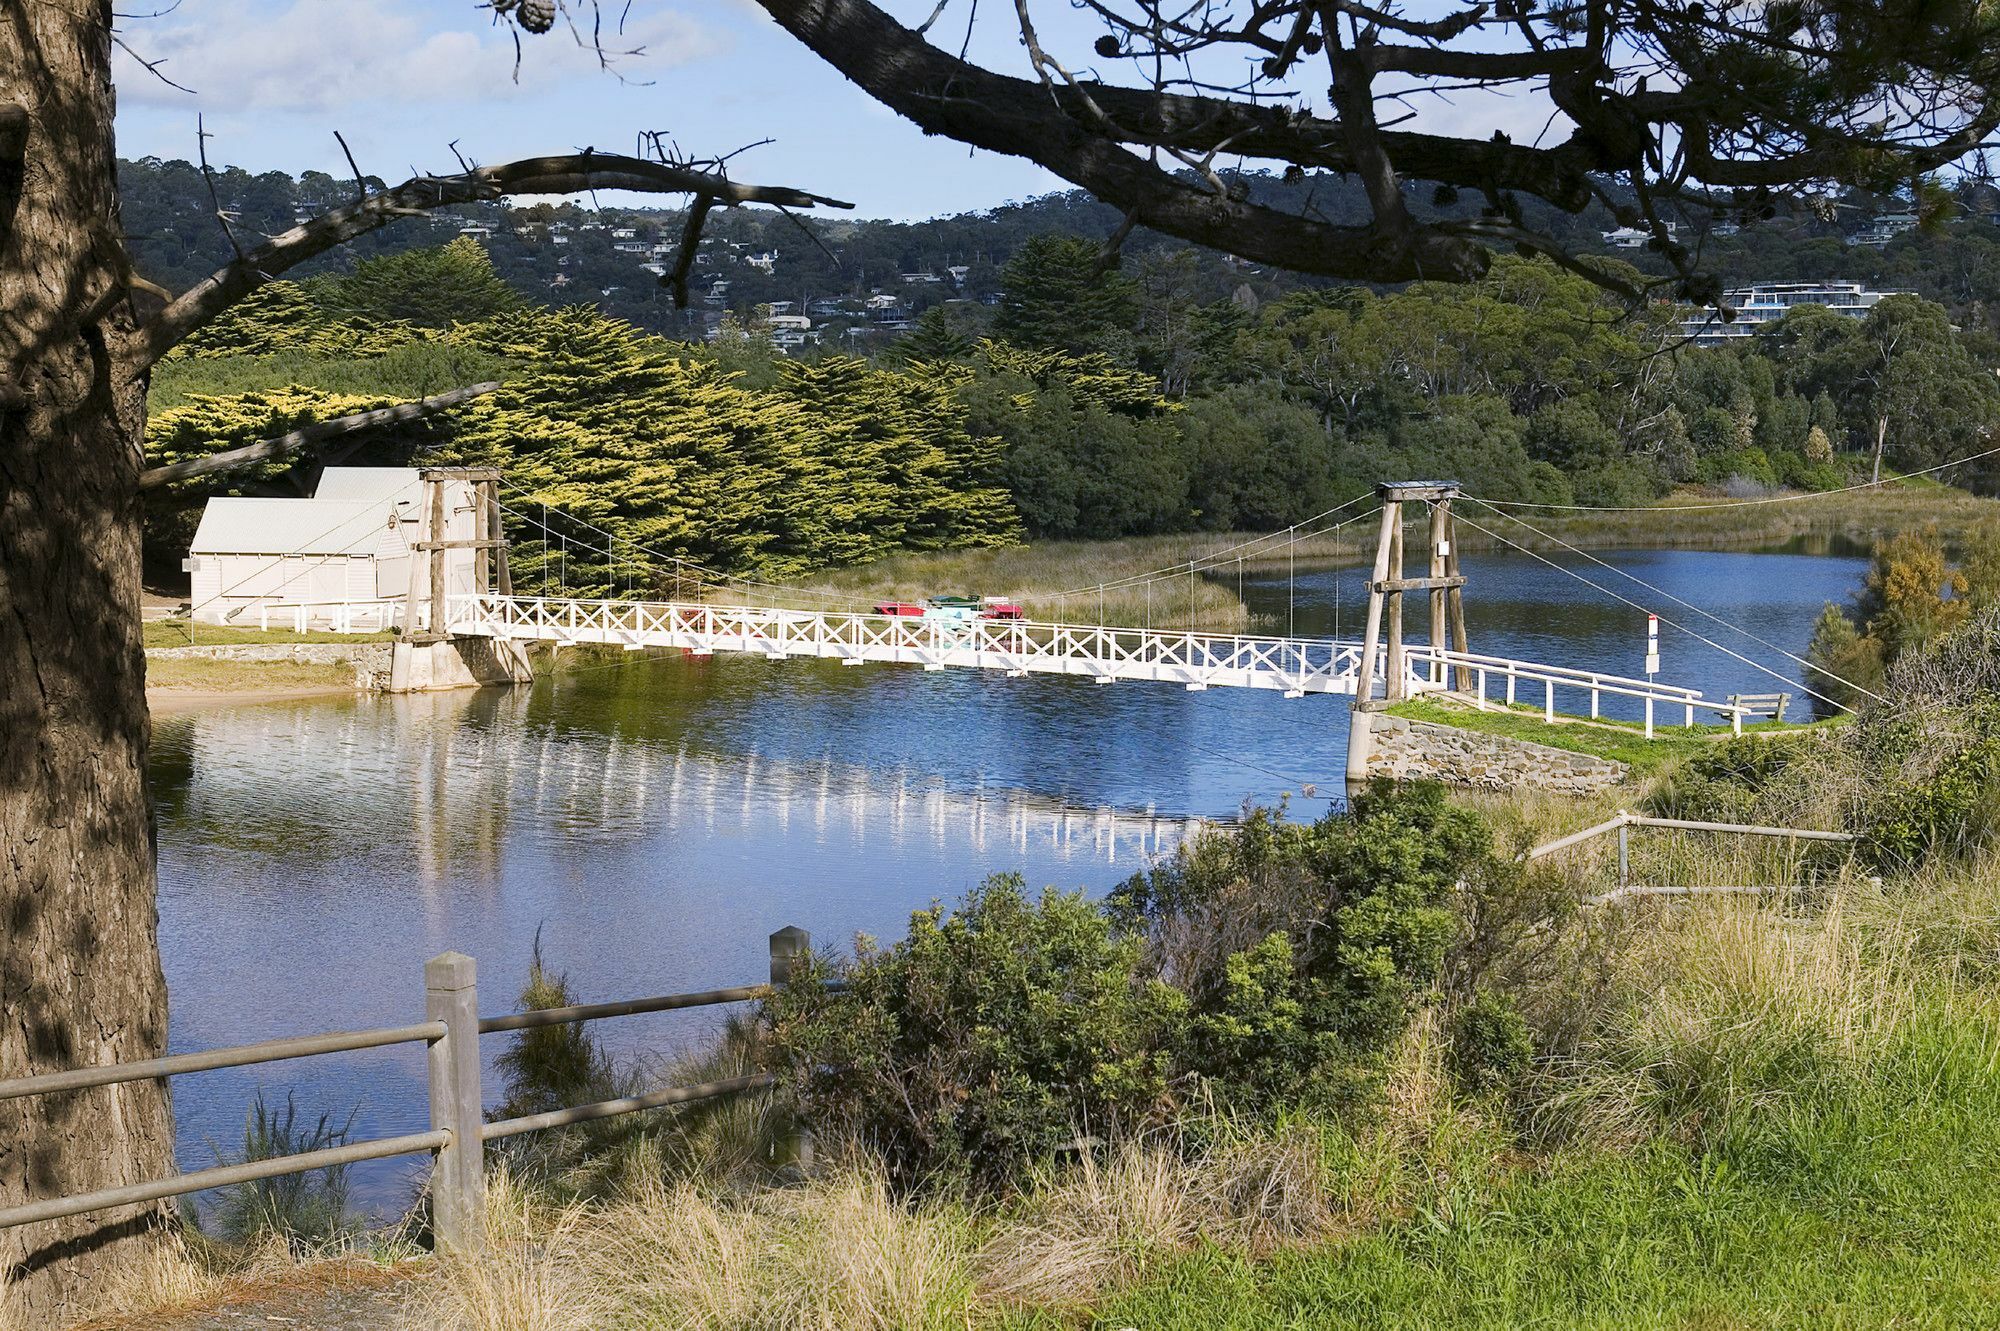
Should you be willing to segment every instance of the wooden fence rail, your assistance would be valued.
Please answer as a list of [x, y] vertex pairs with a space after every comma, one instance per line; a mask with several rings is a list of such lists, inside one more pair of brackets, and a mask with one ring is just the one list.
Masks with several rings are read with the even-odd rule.
[[788, 927], [771, 934], [769, 983], [480, 1018], [477, 1009], [476, 966], [471, 956], [447, 952], [425, 963], [426, 1022], [407, 1026], [328, 1033], [0, 1081], [0, 1100], [73, 1091], [159, 1077], [418, 1042], [428, 1045], [430, 1130], [185, 1173], [167, 1178], [35, 1201], [0, 1210], [0, 1230], [270, 1178], [400, 1155], [434, 1154], [430, 1186], [433, 1226], [439, 1248], [473, 1251], [483, 1242], [484, 1142], [588, 1121], [767, 1089], [776, 1079], [759, 1073], [491, 1122], [484, 1121], [478, 1036], [613, 1017], [743, 1002], [767, 997], [790, 979], [809, 952], [810, 937], [803, 929]]

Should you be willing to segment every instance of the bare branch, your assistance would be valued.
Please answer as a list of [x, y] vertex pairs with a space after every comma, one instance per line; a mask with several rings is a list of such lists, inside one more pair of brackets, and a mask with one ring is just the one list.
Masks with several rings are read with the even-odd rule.
[[669, 289], [676, 309], [686, 309], [689, 303], [687, 281], [697, 254], [704, 224], [713, 203], [712, 196], [704, 194], [693, 197], [684, 222], [679, 249], [672, 270], [661, 277], [660, 282]]
[[308, 448], [369, 429], [422, 418], [498, 390], [503, 384], [491, 381], [458, 388], [414, 401], [321, 421], [278, 436], [214, 454], [148, 469], [139, 476], [138, 487], [143, 491], [194, 478], [230, 472], [293, 455]]
[[205, 119], [198, 112], [197, 123], [197, 132], [199, 165], [211, 202], [213, 214], [239, 260], [244, 258], [244, 250], [235, 235], [228, 215], [221, 205], [214, 181], [214, 174], [207, 159], [206, 142], [209, 136], [205, 129]]

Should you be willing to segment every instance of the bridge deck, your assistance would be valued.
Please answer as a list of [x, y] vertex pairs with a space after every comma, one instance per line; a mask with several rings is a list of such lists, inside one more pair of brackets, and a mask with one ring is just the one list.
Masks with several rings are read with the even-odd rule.
[[[756, 653], [770, 658], [821, 657], [856, 665], [873, 662], [999, 670], [1011, 676], [1049, 674], [1178, 684], [1190, 690], [1230, 686], [1280, 691], [1289, 696], [1355, 693], [1363, 645], [1341, 640], [984, 619], [965, 620], [781, 609], [722, 604], [568, 599], [482, 594], [451, 599], [448, 628], [455, 634], [558, 643]], [[1490, 683], [1503, 684], [1508, 702], [1525, 682], [1553, 718], [1558, 688], [1589, 694], [1590, 715], [1597, 716], [1604, 695], [1643, 699], [1650, 724], [1654, 704], [1666, 705], [1692, 726], [1699, 709], [1741, 725], [1742, 708], [1703, 699], [1699, 691], [1645, 680], [1415, 645], [1406, 650], [1406, 691], [1411, 694], [1448, 689], [1454, 670], [1476, 682], [1476, 696], [1484, 704]], [[1384, 677], [1383, 649], [1377, 648], [1375, 678]]]

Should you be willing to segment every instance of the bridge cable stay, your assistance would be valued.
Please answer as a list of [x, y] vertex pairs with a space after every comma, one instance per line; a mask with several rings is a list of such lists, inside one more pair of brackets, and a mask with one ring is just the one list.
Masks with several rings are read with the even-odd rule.
[[1806, 669], [1835, 681], [1877, 702], [1885, 701], [1880, 695], [1834, 673], [1802, 656], [1792, 652], [1693, 603], [1683, 599], [1560, 538], [1537, 527], [1516, 515], [1502, 512], [1486, 501], [1475, 496], [1465, 496], [1468, 500], [1493, 510], [1496, 515], [1514, 523], [1634, 583], [1657, 596], [1686, 608], [1783, 656]]
[[[1644, 605], [1593, 581], [1581, 573], [1553, 561], [1540, 552], [1514, 541], [1460, 513], [1458, 519], [1497, 541], [1581, 582], [1599, 592], [1643, 613], [1656, 613]], [[1662, 614], [1661, 622], [1758, 671], [1789, 685], [1795, 684], [1789, 676], [1770, 668]], [[1801, 683], [1796, 685], [1810, 696], [1842, 711], [1852, 713], [1856, 710]]]
[[1292, 538], [1287, 544], [1288, 560], [1288, 584], [1287, 637], [1295, 637], [1296, 597], [1296, 549], [1297, 545], [1296, 528], [1294, 526]]
[[[569, 521], [606, 537], [608, 542], [622, 541], [632, 551], [649, 556], [663, 567], [669, 563], [710, 577], [693, 579], [696, 586], [711, 585], [719, 588], [732, 584], [748, 588], [760, 588], [771, 592], [814, 597], [832, 603], [850, 605], [865, 603], [859, 598], [807, 587], [774, 583], [720, 571], [676, 555], [620, 537], [604, 528], [558, 508], [555, 512]], [[532, 514], [502, 501], [500, 506], [503, 512], [512, 514], [532, 527], [540, 525], [545, 534], [562, 538], [566, 549], [566, 533], [536, 521]], [[502, 479], [516, 493], [529, 494], [524, 488]], [[608, 544], [607, 555], [613, 547]]]
[[219, 588], [212, 599], [219, 600], [234, 593], [273, 568], [281, 567], [286, 559], [303, 556], [314, 543], [351, 524], [354, 519], [350, 514], [337, 520], [327, 527], [302, 538], [288, 550], [272, 556], [263, 563], [252, 568], [234, 581]]
[[[1212, 567], [1224, 561], [1225, 556], [1248, 550], [1252, 547], [1291, 536], [1298, 528], [1320, 521], [1373, 497], [1371, 493], [1365, 493], [1301, 521], [1293, 526], [1243, 540], [1196, 557], [1191, 561], [1201, 567]], [[1160, 568], [1099, 583], [1068, 589], [1070, 594], [1108, 587], [1114, 589], [1136, 584], [1165, 575], [1178, 575], [1187, 565], [1177, 562]]]
[[[1225, 546], [1182, 562], [1141, 573], [1053, 593], [1062, 604], [1071, 596], [1095, 591], [1098, 598], [1098, 621], [1103, 622], [1106, 612], [1105, 594], [1109, 590], [1131, 590], [1186, 573], [1193, 588], [1198, 573], [1214, 571], [1230, 562], [1235, 563], [1239, 585], [1239, 601], [1243, 600], [1245, 580], [1244, 553], [1253, 547], [1283, 539], [1286, 543], [1291, 572], [1288, 580], [1296, 587], [1296, 545], [1301, 540], [1331, 532], [1335, 535], [1337, 550], [1339, 533], [1349, 524], [1367, 520], [1381, 510], [1379, 504], [1362, 513], [1348, 516], [1332, 526], [1316, 532], [1307, 532], [1303, 529], [1352, 506], [1357, 500], [1350, 500], [1292, 526]], [[1288, 626], [1295, 617], [1288, 612]]]
[[1650, 513], [1713, 510], [1818, 500], [1866, 490], [1883, 488], [1904, 480], [1915, 479], [2000, 454], [2000, 445], [1961, 458], [1879, 481], [1866, 482], [1831, 490], [1733, 500], [1710, 501], [1684, 504], [1628, 506], [1573, 504], [1520, 501], [1478, 500], [1484, 504], [1495, 508], [1595, 512], [1639, 512]]

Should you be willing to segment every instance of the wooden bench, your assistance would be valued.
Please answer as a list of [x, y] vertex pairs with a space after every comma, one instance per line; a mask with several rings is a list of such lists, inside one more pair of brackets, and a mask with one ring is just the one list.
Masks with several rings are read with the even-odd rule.
[[1783, 722], [1791, 697], [1789, 693], [1767, 694], [1733, 694], [1728, 696], [1727, 701], [1731, 706], [1742, 709], [1745, 720], [1766, 719]]

